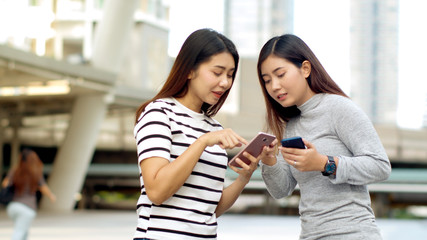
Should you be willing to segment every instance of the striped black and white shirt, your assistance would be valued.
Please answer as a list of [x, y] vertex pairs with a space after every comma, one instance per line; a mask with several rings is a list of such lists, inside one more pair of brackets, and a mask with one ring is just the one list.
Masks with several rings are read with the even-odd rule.
[[[228, 159], [226, 151], [215, 145], [205, 149], [190, 175], [182, 187], [172, 196], [160, 205], [153, 204], [147, 197], [142, 176], [140, 174], [141, 194], [137, 203], [138, 223], [134, 239], [146, 238], [153, 239], [217, 239], [217, 222], [215, 212], [223, 191], [225, 174]], [[149, 104], [142, 113], [134, 129], [134, 133], [137, 145], [138, 163], [150, 157], [162, 157], [172, 162], [186, 150], [197, 138], [206, 133], [223, 129], [217, 121], [203, 114], [190, 110], [173, 98], [163, 98]]]

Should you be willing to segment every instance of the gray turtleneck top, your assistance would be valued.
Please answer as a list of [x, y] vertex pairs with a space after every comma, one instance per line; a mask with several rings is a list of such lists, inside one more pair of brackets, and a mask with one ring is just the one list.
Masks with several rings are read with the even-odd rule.
[[320, 171], [300, 172], [285, 162], [280, 153], [277, 157], [277, 163], [272, 166], [262, 165], [262, 175], [268, 190], [273, 197], [278, 198], [289, 196], [298, 184], [301, 195], [299, 206], [301, 225], [300, 239], [364, 239], [382, 239], [375, 221], [375, 217], [371, 205], [367, 184], [387, 179], [391, 171], [390, 163], [380, 140], [371, 122], [365, 113], [349, 99], [338, 95], [326, 94], [317, 94], [299, 107], [301, 115], [291, 119], [287, 124], [283, 138], [299, 136], [314, 144], [318, 152], [322, 154], [338, 157], [339, 161], [336, 174], [336, 178], [323, 176]]

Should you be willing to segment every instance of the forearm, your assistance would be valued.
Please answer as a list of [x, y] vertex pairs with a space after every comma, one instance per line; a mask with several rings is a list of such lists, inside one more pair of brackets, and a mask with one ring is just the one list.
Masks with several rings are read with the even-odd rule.
[[222, 215], [224, 213], [233, 205], [240, 195], [244, 188], [248, 182], [238, 177], [233, 183], [226, 188], [224, 190], [219, 203], [216, 210], [216, 216], [218, 217]]
[[[289, 168], [286, 164], [283, 159], [282, 160], [278, 160], [277, 164], [273, 166], [263, 165], [262, 168], [262, 176], [267, 188], [267, 189], [272, 196], [277, 199], [288, 196], [292, 193], [296, 185], [296, 181], [291, 175]], [[289, 171], [285, 170], [288, 169]]]
[[346, 183], [356, 185], [364, 185], [385, 180], [389, 177], [391, 171], [391, 167], [389, 162], [386, 158], [378, 156], [362, 156], [360, 157], [340, 157], [340, 164], [337, 171], [336, 179], [332, 180], [335, 183]]
[[347, 183], [357, 185], [362, 185], [380, 181], [387, 179], [391, 171], [391, 167], [390, 162], [380, 140], [372, 126], [369, 125], [364, 127], [364, 129], [362, 123], [359, 131], [345, 134], [344, 133], [340, 134], [340, 137], [346, 146], [349, 146], [352, 155], [344, 155], [339, 156], [339, 165], [337, 168], [337, 175], [334, 183]]
[[56, 197], [51, 191], [47, 185], [43, 185], [39, 187], [40, 192], [44, 195], [45, 195], [49, 198], [51, 202], [55, 202], [56, 198]]
[[9, 181], [8, 177], [5, 177], [2, 182], [2, 188], [6, 187], [9, 183]]

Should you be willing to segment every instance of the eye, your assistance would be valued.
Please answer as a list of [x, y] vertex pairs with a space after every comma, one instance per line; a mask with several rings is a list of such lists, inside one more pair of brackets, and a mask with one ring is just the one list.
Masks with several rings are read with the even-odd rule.
[[213, 72], [215, 76], [216, 75], [218, 77], [223, 73]]
[[269, 79], [264, 79], [264, 83], [267, 84], [271, 82], [271, 80]]
[[235, 69], [227, 71], [227, 77], [231, 79], [232, 77], [233, 79], [234, 72], [235, 74], [234, 70]]

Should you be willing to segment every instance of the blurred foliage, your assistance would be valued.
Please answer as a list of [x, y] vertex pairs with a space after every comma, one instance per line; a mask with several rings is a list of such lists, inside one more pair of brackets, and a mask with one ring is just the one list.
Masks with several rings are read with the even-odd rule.
[[95, 193], [96, 198], [97, 198], [102, 201], [107, 203], [111, 203], [127, 201], [131, 201], [136, 202], [139, 197], [140, 193], [141, 192], [130, 193], [126, 193], [114, 191], [99, 191]]
[[390, 215], [391, 218], [402, 219], [425, 219], [424, 217], [416, 215], [408, 210], [407, 208], [394, 208], [396, 209], [392, 209]]

